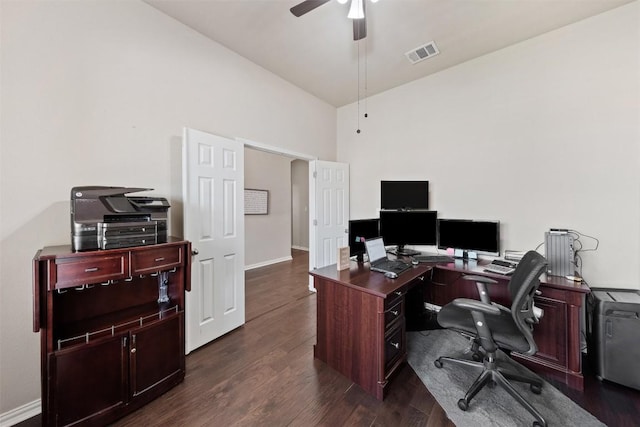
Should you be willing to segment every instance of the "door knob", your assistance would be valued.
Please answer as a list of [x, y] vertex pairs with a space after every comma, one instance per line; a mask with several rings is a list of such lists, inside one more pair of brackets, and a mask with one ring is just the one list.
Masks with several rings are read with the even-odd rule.
[[199, 254], [199, 251], [197, 249], [193, 249], [192, 252], [192, 256], [195, 256]]

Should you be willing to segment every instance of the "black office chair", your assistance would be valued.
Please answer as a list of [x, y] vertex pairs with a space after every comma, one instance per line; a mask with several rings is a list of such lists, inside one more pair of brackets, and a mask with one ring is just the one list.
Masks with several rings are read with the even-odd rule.
[[507, 367], [495, 357], [498, 347], [508, 353], [514, 351], [524, 354], [531, 355], [537, 353], [537, 347], [532, 335], [533, 324], [541, 317], [543, 311], [533, 305], [533, 298], [539, 285], [539, 277], [545, 269], [547, 262], [543, 256], [534, 251], [529, 251], [524, 255], [510, 279], [508, 289], [512, 303], [510, 309], [490, 302], [486, 285], [499, 283], [487, 277], [479, 276], [464, 276], [464, 279], [475, 281], [479, 291], [481, 300], [458, 298], [443, 307], [437, 315], [438, 323], [445, 328], [455, 330], [471, 338], [473, 361], [448, 357], [439, 357], [434, 363], [436, 367], [441, 368], [444, 362], [483, 368], [481, 373], [458, 404], [460, 409], [467, 410], [471, 399], [486, 385], [499, 384], [535, 417], [534, 426], [546, 426], [546, 422], [542, 416], [513, 386], [509, 380], [527, 383], [534, 394], [541, 394], [542, 382], [539, 377], [526, 376]]

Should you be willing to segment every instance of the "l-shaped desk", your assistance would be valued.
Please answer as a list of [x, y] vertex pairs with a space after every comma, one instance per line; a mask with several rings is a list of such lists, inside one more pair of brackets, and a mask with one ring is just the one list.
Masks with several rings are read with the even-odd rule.
[[[311, 271], [317, 293], [317, 342], [314, 348], [314, 356], [340, 372], [380, 400], [384, 397], [390, 381], [407, 357], [405, 314], [405, 296], [410, 289], [421, 285], [424, 300], [441, 306], [459, 297], [478, 299], [476, 287], [471, 282], [460, 279], [466, 274], [480, 274], [498, 280], [499, 284], [488, 288], [491, 300], [509, 307], [510, 303], [506, 284], [510, 277], [484, 272], [483, 266], [490, 261], [481, 260], [434, 264], [422, 263], [403, 273], [396, 279], [388, 279], [383, 274], [370, 271], [368, 264], [351, 262], [349, 269], [338, 271], [335, 264]], [[553, 378], [579, 390], [583, 389], [580, 341], [580, 317], [585, 295], [589, 290], [588, 286], [560, 277], [542, 275], [536, 305], [544, 310], [544, 316], [534, 328], [534, 337], [539, 350], [534, 356], [516, 355], [520, 362], [539, 374]]]

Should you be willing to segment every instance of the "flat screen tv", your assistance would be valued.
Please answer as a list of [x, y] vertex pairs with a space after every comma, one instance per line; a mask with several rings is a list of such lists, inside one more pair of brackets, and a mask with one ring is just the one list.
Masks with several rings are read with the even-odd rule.
[[499, 255], [500, 249], [500, 225], [499, 221], [482, 221], [463, 219], [447, 219], [441, 218], [437, 220], [438, 240], [438, 246], [441, 250], [449, 248], [462, 250], [468, 252], [480, 252], [495, 255]]
[[383, 237], [385, 245], [398, 245], [397, 254], [402, 255], [411, 255], [418, 252], [404, 249], [404, 245], [436, 245], [437, 241], [436, 227], [437, 215], [436, 211], [386, 210], [388, 211], [380, 211], [380, 235]]
[[379, 229], [379, 218], [373, 218], [369, 219], [364, 219], [350, 220], [349, 225], [348, 234], [350, 253], [351, 257], [355, 256], [358, 262], [363, 262], [364, 260], [363, 256], [366, 252], [364, 243], [366, 239], [374, 238], [380, 236]]
[[429, 190], [429, 181], [381, 181], [381, 209], [386, 210], [395, 210], [406, 209], [404, 210], [420, 209], [429, 210], [429, 204], [428, 198]]

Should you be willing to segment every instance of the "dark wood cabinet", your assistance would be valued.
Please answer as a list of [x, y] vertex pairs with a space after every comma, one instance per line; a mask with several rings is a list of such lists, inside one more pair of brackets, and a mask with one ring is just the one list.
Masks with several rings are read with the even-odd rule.
[[43, 422], [47, 425], [105, 425], [138, 408], [182, 381], [185, 373], [184, 336], [184, 293], [190, 286], [190, 243], [173, 239], [167, 243], [157, 245], [77, 253], [64, 246], [42, 248], [34, 258], [34, 331], [41, 333]]

